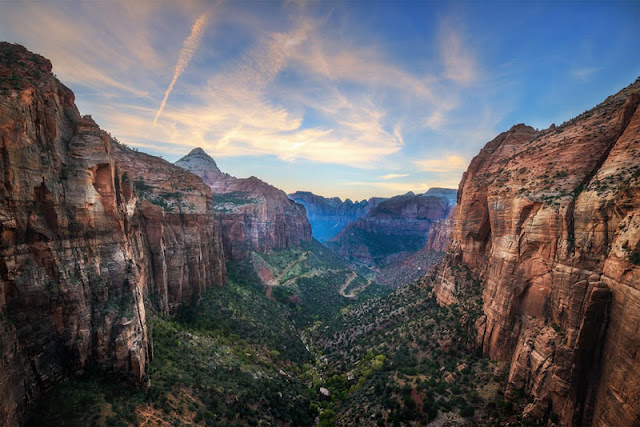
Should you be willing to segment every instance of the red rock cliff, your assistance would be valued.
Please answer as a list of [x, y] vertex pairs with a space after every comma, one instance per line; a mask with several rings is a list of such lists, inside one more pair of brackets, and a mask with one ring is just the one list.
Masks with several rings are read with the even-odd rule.
[[460, 184], [450, 250], [436, 285], [436, 294], [441, 304], [454, 302], [461, 282], [457, 282], [452, 266], [463, 264], [470, 268], [483, 287], [484, 315], [478, 322], [479, 342], [485, 354], [493, 358], [510, 361], [509, 389], [523, 390], [535, 400], [524, 410], [527, 415], [540, 419], [556, 414], [562, 425], [632, 426], [640, 422], [640, 239], [640, 80], [594, 108], [561, 126], [538, 132], [528, 126], [517, 125], [487, 144], [471, 163]]
[[[133, 184], [114, 157], [112, 139], [88, 117], [81, 117], [74, 103], [74, 95], [51, 74], [51, 62], [17, 45], [0, 44], [0, 276], [0, 425], [17, 425], [25, 408], [44, 390], [60, 380], [83, 372], [89, 362], [104, 370], [143, 384], [152, 349], [146, 324], [145, 296], [157, 292], [164, 284], [155, 281], [158, 270], [185, 271], [194, 261], [168, 256], [164, 266], [156, 257], [158, 235], [167, 252], [189, 246], [180, 242], [166, 245], [167, 235], [172, 236], [175, 218], [168, 214], [157, 223], [147, 203], [140, 203]], [[171, 285], [158, 308], [165, 311], [202, 288], [206, 280], [195, 280], [191, 276], [182, 282], [183, 292], [175, 292]], [[219, 254], [207, 262], [206, 254], [215, 253], [215, 241], [211, 250], [202, 250], [203, 273], [216, 264]], [[188, 214], [179, 227], [190, 228]], [[189, 196], [189, 200], [207, 200], [206, 196], [198, 198]], [[223, 273], [219, 269], [212, 277], [220, 278]], [[150, 232], [155, 228], [165, 232]], [[207, 208], [212, 222], [211, 209]]]
[[201, 149], [197, 147], [175, 164], [201, 177], [205, 183], [209, 185], [214, 195], [214, 208], [221, 221], [225, 252], [232, 258], [240, 258], [248, 256], [251, 251], [266, 252], [276, 249], [296, 246], [303, 242], [312, 240], [311, 228], [303, 206], [289, 199], [284, 192], [254, 177], [239, 179], [220, 171], [214, 160]]
[[146, 242], [150, 252], [151, 282], [153, 288], [149, 290], [153, 295], [156, 306], [165, 312], [173, 313], [180, 304], [187, 303], [213, 285], [223, 284], [225, 277], [225, 263], [220, 223], [214, 216], [211, 190], [200, 178], [160, 158], [132, 150], [120, 144], [113, 144], [113, 151], [118, 164], [126, 172], [126, 177], [132, 181], [142, 202], [138, 204], [139, 219], [145, 232]]

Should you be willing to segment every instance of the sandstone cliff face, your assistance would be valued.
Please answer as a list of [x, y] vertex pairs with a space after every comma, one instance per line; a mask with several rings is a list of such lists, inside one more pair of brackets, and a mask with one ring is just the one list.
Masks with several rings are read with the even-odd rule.
[[132, 150], [120, 144], [114, 144], [113, 151], [118, 164], [125, 172], [127, 178], [133, 182], [141, 202], [138, 207], [140, 222], [144, 230], [150, 255], [152, 289], [148, 290], [153, 296], [155, 305], [164, 312], [173, 313], [180, 304], [187, 303], [213, 285], [222, 285], [225, 279], [225, 263], [220, 223], [214, 216], [211, 190], [200, 178], [160, 158]]
[[[157, 270], [152, 232], [154, 219], [144, 216], [148, 206], [138, 200], [133, 183], [114, 158], [112, 139], [87, 116], [81, 117], [74, 103], [74, 94], [51, 75], [52, 63], [20, 46], [0, 43], [0, 232], [0, 354], [0, 425], [19, 424], [21, 413], [41, 392], [62, 379], [79, 374], [90, 364], [142, 384], [152, 351], [145, 317], [145, 297], [159, 287], [153, 280]], [[159, 308], [166, 311], [176, 299], [189, 296], [184, 293], [173, 298], [167, 297]], [[168, 273], [179, 266], [174, 263], [164, 267]]]
[[304, 207], [289, 199], [284, 192], [254, 177], [238, 179], [220, 171], [214, 160], [201, 149], [197, 147], [175, 164], [202, 178], [205, 183], [209, 185], [214, 195], [213, 202], [216, 215], [221, 220], [224, 250], [229, 257], [236, 259], [246, 257], [253, 251], [268, 252], [274, 249], [296, 246], [303, 242], [312, 240], [311, 227], [307, 219]]
[[0, 263], [0, 344], [3, 357], [0, 367], [0, 425], [15, 425], [21, 410], [43, 388], [69, 374], [80, 372], [89, 361], [95, 361], [105, 369], [132, 373], [141, 382], [149, 357], [147, 349], [148, 340], [143, 297], [147, 271], [137, 263], [137, 251], [142, 245], [142, 231], [128, 221], [127, 204], [132, 201], [133, 191], [126, 195], [120, 172], [111, 154], [109, 137], [100, 131], [90, 118], [81, 118], [74, 104], [74, 94], [52, 77], [50, 61], [3, 42], [0, 46], [3, 55], [0, 73], [4, 83], [9, 75], [16, 83], [4, 88], [0, 101], [0, 166], [3, 183], [0, 189], [0, 232], [2, 236]]
[[470, 268], [483, 287], [484, 315], [477, 323], [479, 344], [487, 356], [512, 362], [508, 388], [523, 390], [535, 399], [524, 412], [535, 418], [558, 416], [562, 425], [638, 425], [640, 419], [640, 250], [640, 80], [595, 108], [559, 127], [540, 132], [523, 125], [517, 125], [487, 144], [471, 163], [460, 184], [450, 249], [435, 287], [440, 303], [454, 303], [462, 282], [456, 281], [455, 266], [461, 264]]
[[305, 207], [309, 221], [311, 225], [313, 235], [318, 241], [323, 242], [335, 236], [349, 223], [363, 217], [372, 209], [379, 205], [386, 198], [373, 197], [368, 200], [358, 201], [354, 202], [349, 199], [342, 201], [339, 197], [327, 198], [316, 195], [310, 192], [299, 191], [295, 193], [289, 194], [289, 198], [301, 204]]
[[392, 262], [406, 257], [424, 247], [432, 224], [441, 219], [445, 218], [455, 203], [455, 190], [433, 189], [424, 194], [416, 195], [411, 192], [401, 196], [396, 196], [382, 202], [365, 216], [348, 225], [336, 236], [327, 242], [330, 247], [346, 258], [367, 264], [382, 267]]

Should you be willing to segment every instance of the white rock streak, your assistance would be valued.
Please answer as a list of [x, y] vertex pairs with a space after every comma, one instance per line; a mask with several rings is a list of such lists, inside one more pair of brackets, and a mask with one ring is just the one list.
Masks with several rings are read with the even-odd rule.
[[157, 121], [163, 110], [166, 104], [168, 97], [172, 90], [177, 80], [187, 67], [200, 41], [203, 32], [208, 22], [208, 14], [203, 12], [195, 21], [191, 29], [189, 36], [185, 39], [176, 64], [173, 78], [166, 91], [163, 99], [154, 119], [154, 127], [157, 123]]

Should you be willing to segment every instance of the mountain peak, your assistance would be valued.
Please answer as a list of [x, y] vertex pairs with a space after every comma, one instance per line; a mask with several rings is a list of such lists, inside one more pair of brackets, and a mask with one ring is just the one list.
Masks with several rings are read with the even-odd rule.
[[187, 156], [195, 156], [200, 155], [208, 157], [211, 157], [200, 147], [196, 147], [198, 148], [194, 148], [193, 150], [189, 152]]
[[175, 164], [188, 170], [199, 169], [206, 170], [210, 172], [222, 173], [218, 167], [214, 159], [204, 151], [200, 146], [192, 150], [185, 156], [178, 160]]

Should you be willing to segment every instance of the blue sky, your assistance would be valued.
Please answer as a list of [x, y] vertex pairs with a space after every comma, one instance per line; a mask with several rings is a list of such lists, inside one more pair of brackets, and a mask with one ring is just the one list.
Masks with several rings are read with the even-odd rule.
[[56, 75], [74, 90], [81, 113], [91, 114], [100, 126], [127, 144], [174, 161], [199, 145], [212, 155], [223, 170], [239, 177], [257, 176], [287, 191], [308, 190], [322, 195], [356, 199], [424, 191], [433, 186], [456, 187], [469, 162], [486, 142], [518, 122], [541, 128], [570, 119], [634, 81], [640, 74], [640, 1], [621, 2], [290, 2], [52, 1], [5, 1], [0, 2], [0, 39], [20, 43], [52, 60]]

